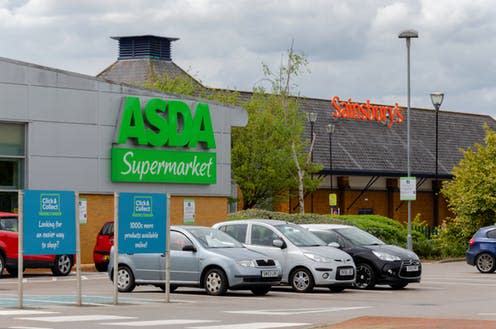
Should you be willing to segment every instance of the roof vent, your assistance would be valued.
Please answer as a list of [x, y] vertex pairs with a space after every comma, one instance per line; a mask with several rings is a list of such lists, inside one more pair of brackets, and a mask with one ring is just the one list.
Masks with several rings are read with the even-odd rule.
[[119, 41], [119, 60], [132, 59], [141, 59], [148, 58], [161, 60], [172, 61], [171, 54], [171, 42], [178, 40], [180, 38], [172, 38], [149, 35], [143, 35], [141, 36], [130, 36], [110, 37], [113, 39]]

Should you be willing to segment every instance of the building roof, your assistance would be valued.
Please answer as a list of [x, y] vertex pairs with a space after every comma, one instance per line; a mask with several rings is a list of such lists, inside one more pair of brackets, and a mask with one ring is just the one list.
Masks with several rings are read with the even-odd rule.
[[[314, 125], [316, 139], [314, 150], [313, 161], [323, 165], [322, 174], [329, 175], [332, 161], [332, 175], [388, 176], [392, 177], [407, 176], [407, 110], [403, 107], [404, 119], [403, 123], [395, 123], [390, 127], [379, 121], [360, 121], [341, 118], [337, 119], [332, 117], [331, 94], [329, 99], [299, 98], [300, 109], [308, 113], [312, 112], [317, 113], [317, 120]], [[461, 149], [467, 149], [477, 143], [483, 143], [485, 134], [483, 127], [485, 123], [496, 130], [496, 122], [491, 116], [446, 111], [440, 108], [438, 119], [438, 178], [450, 178], [453, 167], [462, 159]], [[412, 176], [430, 178], [435, 177], [436, 165], [436, 140], [435, 109], [427, 109], [411, 108], [410, 133], [411, 157], [410, 166]], [[207, 88], [170, 60], [144, 58], [140, 59], [119, 59], [97, 76], [116, 82], [122, 82], [141, 86], [153, 75], [165, 75], [171, 77], [185, 76], [194, 80], [200, 88]], [[335, 130], [332, 136], [332, 159], [330, 155], [330, 142], [326, 127], [330, 123], [335, 124]], [[241, 100], [248, 100], [251, 96], [252, 92], [240, 92]], [[303, 136], [309, 140], [311, 132], [308, 122]], [[174, 38], [163, 38], [170, 41], [174, 41]]]

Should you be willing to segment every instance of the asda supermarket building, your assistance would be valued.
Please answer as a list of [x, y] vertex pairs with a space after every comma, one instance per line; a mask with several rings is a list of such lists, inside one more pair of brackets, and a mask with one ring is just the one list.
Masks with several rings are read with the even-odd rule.
[[11, 60], [0, 58], [0, 95], [2, 102], [0, 113], [0, 211], [18, 211], [18, 189], [68, 190], [79, 192], [87, 208], [87, 215], [81, 226], [82, 263], [91, 263], [93, 247], [97, 233], [103, 223], [113, 218], [114, 192], [136, 192], [167, 193], [171, 195], [170, 217], [173, 224], [194, 223], [210, 225], [228, 215], [228, 198], [231, 194], [231, 128], [247, 125], [247, 113], [241, 108], [229, 107], [197, 99], [159, 93], [123, 84], [112, 83], [103, 79]]

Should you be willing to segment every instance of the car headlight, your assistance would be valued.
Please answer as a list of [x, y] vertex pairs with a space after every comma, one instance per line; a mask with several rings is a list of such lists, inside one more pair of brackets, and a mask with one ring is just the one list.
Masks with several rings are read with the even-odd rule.
[[253, 260], [239, 260], [241, 261], [237, 261], [237, 264], [244, 267], [256, 267], [257, 265], [255, 261]]
[[332, 262], [332, 259], [330, 258], [315, 254], [309, 253], [304, 253], [304, 256], [316, 262], [319, 262], [328, 263]]
[[389, 253], [377, 251], [372, 251], [375, 256], [384, 261], [397, 261], [401, 260], [400, 257], [389, 254]]

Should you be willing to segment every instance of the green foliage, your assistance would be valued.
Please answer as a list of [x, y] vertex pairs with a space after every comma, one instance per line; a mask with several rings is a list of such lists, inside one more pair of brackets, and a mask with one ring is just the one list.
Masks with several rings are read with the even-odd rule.
[[463, 255], [470, 237], [481, 227], [493, 224], [496, 217], [496, 132], [492, 130], [486, 124], [484, 128], [486, 133], [483, 145], [477, 144], [472, 148], [463, 151], [463, 158], [453, 170], [454, 179], [445, 183], [441, 191], [447, 199], [450, 210], [455, 214], [455, 218], [446, 220], [441, 227], [438, 238], [444, 255]]

